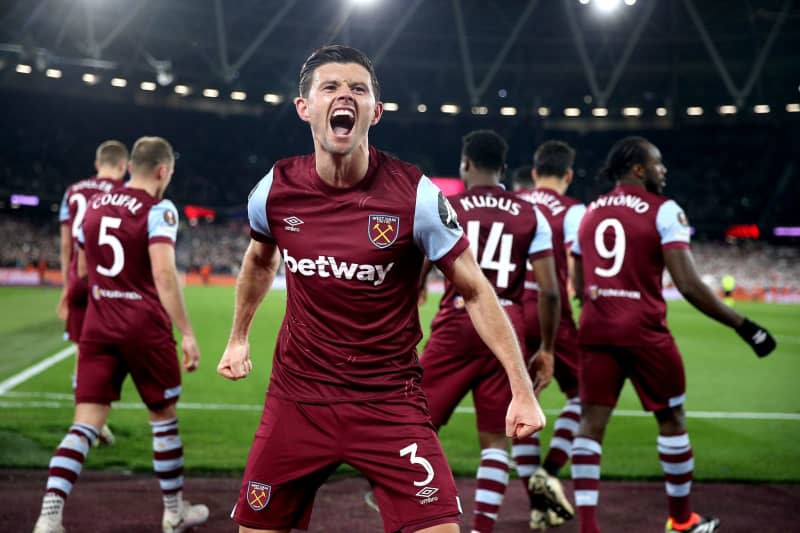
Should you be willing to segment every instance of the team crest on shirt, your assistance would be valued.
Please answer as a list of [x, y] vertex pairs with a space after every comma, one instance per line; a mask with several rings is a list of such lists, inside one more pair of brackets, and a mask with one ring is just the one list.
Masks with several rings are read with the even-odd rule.
[[247, 504], [255, 511], [259, 511], [265, 509], [271, 497], [272, 489], [270, 485], [249, 480], [247, 490]]
[[399, 231], [399, 224], [400, 220], [398, 216], [390, 215], [370, 215], [368, 222], [368, 235], [370, 242], [378, 248], [382, 249], [390, 246], [396, 241]]
[[166, 224], [170, 226], [174, 226], [177, 222], [177, 219], [175, 215], [171, 210], [167, 209], [164, 213], [163, 217]]
[[95, 300], [99, 300], [102, 297], [100, 289], [97, 285], [93, 285], [92, 288], [92, 294]]
[[594, 301], [598, 298], [599, 293], [599, 289], [597, 285], [592, 285], [588, 287], [589, 291], [589, 295], [590, 299]]

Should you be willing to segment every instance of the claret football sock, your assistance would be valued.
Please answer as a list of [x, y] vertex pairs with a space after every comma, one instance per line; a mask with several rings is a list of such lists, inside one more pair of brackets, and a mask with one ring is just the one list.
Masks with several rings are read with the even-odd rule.
[[668, 498], [669, 516], [678, 523], [682, 523], [690, 519], [692, 515], [690, 500], [690, 495], [693, 476], [694, 463], [692, 450], [688, 435], [685, 433], [680, 435], [670, 436], [659, 435], [657, 439], [657, 447], [665, 478], [665, 487]]
[[560, 413], [554, 424], [554, 433], [549, 445], [549, 449], [542, 465], [547, 472], [552, 476], [556, 476], [560, 470], [566, 463], [569, 458], [574, 436], [578, 429], [581, 413], [581, 409], [579, 397], [570, 398]]
[[526, 491], [528, 491], [529, 480], [540, 464], [540, 446], [539, 433], [537, 432], [528, 437], [522, 438], [514, 438], [512, 445], [512, 454], [516, 467], [517, 473], [524, 486]]
[[507, 451], [497, 448], [486, 448], [481, 451], [481, 460], [477, 475], [477, 479], [472, 531], [479, 533], [491, 533], [495, 524], [503, 500], [509, 477], [509, 465], [510, 459]]

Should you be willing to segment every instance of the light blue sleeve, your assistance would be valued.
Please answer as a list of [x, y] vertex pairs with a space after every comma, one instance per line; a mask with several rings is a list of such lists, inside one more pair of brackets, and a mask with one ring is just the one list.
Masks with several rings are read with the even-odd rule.
[[564, 228], [564, 243], [568, 243], [575, 242], [577, 239], [580, 222], [586, 210], [585, 204], [575, 204], [568, 209], [563, 222]]
[[428, 177], [423, 175], [418, 183], [414, 218], [413, 233], [414, 241], [430, 260], [436, 262], [448, 253], [463, 235], [463, 231], [458, 222], [456, 213], [442, 192]]
[[661, 245], [676, 242], [689, 244], [691, 230], [687, 219], [683, 211], [677, 203], [673, 200], [668, 200], [661, 205], [658, 211], [656, 219], [656, 227], [661, 237]]
[[69, 189], [64, 193], [60, 206], [59, 211], [59, 222], [65, 222], [69, 221], [68, 193]]
[[159, 237], [169, 238], [173, 243], [177, 240], [178, 224], [178, 210], [170, 200], [164, 199], [158, 203], [152, 206], [148, 215], [148, 238], [151, 239]]
[[576, 255], [582, 255], [581, 249], [579, 243], [579, 241], [576, 234], [576, 237], [574, 241], [572, 241], [572, 243], [571, 252]]
[[273, 167], [259, 182], [251, 191], [248, 198], [248, 215], [250, 227], [257, 232], [264, 235], [272, 240], [272, 235], [268, 224], [266, 203], [273, 181]]
[[529, 256], [547, 250], [552, 250], [552, 230], [547, 220], [535, 206], [532, 206], [535, 212], [537, 221], [537, 227], [535, 235], [529, 246], [528, 253]]

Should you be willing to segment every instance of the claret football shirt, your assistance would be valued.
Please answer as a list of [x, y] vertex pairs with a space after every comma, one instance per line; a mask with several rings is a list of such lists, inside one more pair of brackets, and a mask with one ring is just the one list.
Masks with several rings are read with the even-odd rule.
[[251, 192], [248, 207], [252, 238], [278, 245], [287, 280], [287, 307], [275, 348], [269, 394], [300, 401], [324, 403], [419, 396], [421, 371], [415, 347], [421, 337], [417, 306], [418, 280], [425, 255], [446, 272], [468, 245], [454, 211], [439, 189], [416, 168], [370, 147], [368, 173], [358, 184], [348, 188], [329, 187], [316, 172], [314, 154], [279, 160]]

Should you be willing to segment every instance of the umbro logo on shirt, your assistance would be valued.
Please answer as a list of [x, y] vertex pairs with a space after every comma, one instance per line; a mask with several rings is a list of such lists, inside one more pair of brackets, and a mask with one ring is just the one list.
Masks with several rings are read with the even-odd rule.
[[294, 215], [289, 217], [285, 218], [282, 220], [288, 224], [285, 228], [285, 230], [295, 232], [300, 232], [299, 226], [305, 222]]

